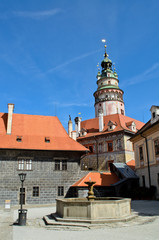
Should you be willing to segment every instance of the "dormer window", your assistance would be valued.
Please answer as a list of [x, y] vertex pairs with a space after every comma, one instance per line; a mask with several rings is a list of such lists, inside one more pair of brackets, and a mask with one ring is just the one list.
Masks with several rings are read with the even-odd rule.
[[87, 130], [83, 128], [82, 128], [80, 132], [80, 137], [85, 136], [87, 134]]
[[136, 125], [134, 121], [133, 121], [126, 123], [126, 126], [131, 130], [135, 132], [136, 132]]
[[50, 143], [50, 138], [49, 137], [45, 137], [45, 141], [46, 143]]
[[152, 124], [159, 120], [159, 106], [157, 106], [153, 105], [150, 110], [151, 112], [151, 124]]
[[107, 125], [108, 127], [108, 131], [110, 131], [114, 130], [117, 125], [115, 122], [111, 121], [109, 121]]
[[21, 136], [17, 136], [16, 141], [18, 142], [22, 142], [22, 137]]

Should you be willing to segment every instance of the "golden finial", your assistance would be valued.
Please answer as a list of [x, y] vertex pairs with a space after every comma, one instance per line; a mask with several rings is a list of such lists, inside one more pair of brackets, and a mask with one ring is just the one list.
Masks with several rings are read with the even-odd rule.
[[99, 63], [97, 64], [98, 70], [98, 72], [100, 72]]
[[115, 63], [114, 61], [113, 65], [114, 73], [115, 71]]

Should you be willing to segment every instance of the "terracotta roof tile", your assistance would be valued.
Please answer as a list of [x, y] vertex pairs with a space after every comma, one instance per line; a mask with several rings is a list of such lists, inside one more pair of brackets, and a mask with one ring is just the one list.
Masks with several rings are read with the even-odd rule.
[[[87, 149], [83, 146], [68, 136], [68, 135], [61, 123], [57, 117], [47, 116], [34, 115], [18, 114], [13, 114], [12, 126], [12, 130], [11, 135], [6, 135], [7, 121], [8, 113], [0, 113], [0, 148], [26, 149], [47, 150], [54, 150], [77, 151], [87, 151]], [[19, 142], [15, 140], [21, 135], [23, 141]], [[44, 141], [46, 137], [50, 139], [50, 143]]]
[[135, 160], [130, 160], [130, 161], [126, 163], [132, 170], [135, 170]]
[[84, 187], [88, 186], [83, 182], [91, 181], [89, 180], [96, 182], [94, 185], [95, 186], [109, 186], [119, 181], [120, 180], [115, 173], [107, 172], [100, 173], [98, 172], [89, 172], [87, 175], [82, 178], [72, 185], [72, 187]]
[[95, 135], [99, 135], [103, 134], [110, 133], [110, 132], [109, 130], [108, 132], [107, 126], [109, 122], [110, 121], [116, 123], [116, 127], [112, 130], [111, 133], [114, 132], [116, 132], [126, 130], [130, 132], [135, 133], [130, 129], [128, 128], [126, 124], [129, 122], [133, 122], [136, 124], [136, 128], [137, 130], [143, 127], [144, 123], [141, 122], [132, 118], [125, 116], [121, 114], [112, 114], [114, 115], [110, 115], [104, 116], [104, 128], [102, 132], [99, 132], [99, 119], [98, 117], [93, 119], [89, 119], [81, 122], [81, 128], [83, 128], [87, 129], [87, 133], [86, 136], [82, 137], [79, 137], [79, 139], [87, 137], [90, 137]]

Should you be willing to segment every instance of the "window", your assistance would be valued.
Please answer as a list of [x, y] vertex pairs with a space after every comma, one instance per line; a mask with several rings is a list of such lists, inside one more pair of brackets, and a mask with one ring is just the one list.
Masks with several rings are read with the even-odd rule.
[[98, 148], [99, 149], [99, 153], [103, 152], [103, 143], [99, 143]]
[[143, 159], [143, 147], [141, 147], [143, 146], [139, 147], [139, 153], [140, 161], [144, 160]]
[[27, 159], [26, 162], [26, 170], [31, 170], [32, 168], [32, 160], [31, 159]]
[[93, 146], [89, 146], [88, 149], [89, 147], [90, 153], [93, 153]]
[[108, 152], [112, 152], [113, 150], [113, 142], [108, 142]]
[[18, 162], [18, 170], [24, 170], [24, 160], [22, 159], [21, 158]]
[[115, 160], [108, 160], [106, 164], [106, 169], [109, 170], [110, 170], [110, 167], [114, 161]]
[[124, 115], [124, 110], [121, 109], [121, 114]]
[[67, 161], [66, 160], [62, 160], [62, 169], [63, 171], [67, 170]]
[[18, 142], [22, 142], [22, 137], [18, 136], [17, 135], [16, 141]]
[[39, 186], [34, 186], [33, 189], [33, 197], [39, 197]]
[[50, 138], [49, 137], [45, 137], [45, 141], [46, 143], [50, 143]]
[[55, 170], [60, 170], [60, 160], [55, 160]]
[[58, 186], [58, 196], [64, 196], [64, 187], [62, 186]]
[[153, 118], [155, 118], [155, 112], [153, 112], [152, 115]]
[[155, 150], [155, 154], [156, 156], [159, 155], [159, 139], [156, 139], [154, 142]]
[[67, 170], [67, 159], [55, 159], [55, 170], [58, 171], [62, 171], [60, 170], [65, 171]]
[[111, 81], [108, 81], [109, 86], [111, 83]]
[[32, 159], [28, 158], [21, 158], [19, 159], [18, 160], [18, 170], [29, 170], [27, 171], [32, 170]]

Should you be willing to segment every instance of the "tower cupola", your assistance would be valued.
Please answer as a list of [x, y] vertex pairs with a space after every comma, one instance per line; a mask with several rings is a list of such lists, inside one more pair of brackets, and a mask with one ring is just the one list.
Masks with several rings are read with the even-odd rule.
[[100, 71], [99, 67], [98, 69], [97, 78], [97, 89], [94, 94], [95, 100], [95, 117], [98, 117], [99, 113], [99, 110], [102, 110], [104, 116], [118, 113], [121, 114], [125, 115], [125, 109], [123, 99], [123, 91], [119, 88], [118, 83], [119, 83], [118, 76], [118, 75], [115, 69], [116, 68], [112, 69], [112, 61], [107, 57], [109, 57], [107, 53], [106, 48], [107, 47], [105, 44], [105, 49], [104, 58], [101, 63], [102, 70]]

